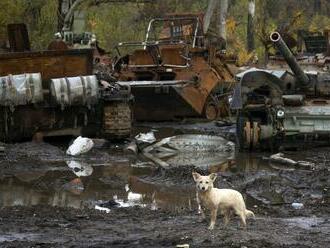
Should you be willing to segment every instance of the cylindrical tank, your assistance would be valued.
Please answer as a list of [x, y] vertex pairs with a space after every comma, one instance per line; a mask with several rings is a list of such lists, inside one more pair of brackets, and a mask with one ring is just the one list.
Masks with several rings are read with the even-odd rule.
[[281, 35], [277, 32], [272, 32], [270, 36], [270, 40], [274, 43], [276, 47], [280, 52], [293, 72], [297, 78], [297, 84], [300, 84], [303, 88], [309, 87], [310, 83], [310, 78], [306, 75], [297, 62], [297, 60], [281, 37]]
[[41, 74], [39, 73], [28, 73], [30, 74], [9, 75], [4, 77], [0, 77], [0, 106], [13, 106], [31, 104], [41, 102], [43, 101], [43, 96]]
[[51, 95], [52, 99], [54, 103], [63, 106], [61, 107], [68, 106], [74, 106], [85, 105], [89, 106], [97, 103], [98, 99], [98, 82], [96, 76], [93, 75], [91, 76], [71, 77], [65, 78], [52, 79], [50, 87]]

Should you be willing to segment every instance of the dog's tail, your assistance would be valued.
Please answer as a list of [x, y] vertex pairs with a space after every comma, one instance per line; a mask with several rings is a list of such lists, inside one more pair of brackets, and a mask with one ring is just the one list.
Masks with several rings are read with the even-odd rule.
[[247, 218], [251, 217], [255, 218], [255, 216], [253, 212], [249, 210], [246, 209], [245, 212]]

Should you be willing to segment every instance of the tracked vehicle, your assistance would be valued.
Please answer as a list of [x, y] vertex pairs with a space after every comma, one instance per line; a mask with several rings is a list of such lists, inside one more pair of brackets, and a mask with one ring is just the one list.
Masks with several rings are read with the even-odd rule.
[[[297, 35], [298, 39], [294, 39], [290, 34], [284, 34], [283, 41], [287, 40], [289, 43], [288, 47], [291, 49], [296, 49], [295, 56], [300, 66], [305, 70], [315, 70], [324, 71], [330, 72], [330, 30], [325, 30], [322, 32], [312, 32], [304, 30], [298, 30]], [[279, 50], [276, 54], [269, 57], [269, 62], [266, 67], [275, 70], [281, 68], [286, 67], [286, 62]]]
[[[227, 94], [233, 85], [233, 75], [224, 61], [216, 51], [216, 46], [204, 36], [202, 23], [203, 19], [201, 15], [192, 14], [170, 15], [163, 18], [152, 19], [149, 24], [145, 40], [141, 42], [122, 42], [117, 45], [118, 56], [113, 65], [114, 73], [119, 85], [129, 85], [135, 98], [134, 115], [137, 120], [161, 121], [189, 117], [203, 117], [209, 119], [214, 119], [227, 114], [226, 101]], [[131, 52], [122, 56], [122, 50]]]
[[[19, 37], [28, 37], [26, 29], [23, 25], [10, 26], [14, 31], [9, 34], [11, 47], [9, 52], [0, 52], [0, 142], [15, 142], [33, 138], [39, 139], [45, 136], [81, 135], [90, 137], [121, 138], [126, 138], [130, 136], [132, 119], [131, 110], [131, 105], [132, 96], [129, 88], [107, 81], [106, 73], [96, 69], [93, 56], [93, 49], [70, 49], [35, 51], [30, 51], [29, 47], [28, 38], [23, 39]], [[65, 48], [65, 44], [61, 47]]]
[[281, 37], [279, 33], [275, 32], [270, 35], [271, 40], [277, 49], [281, 52], [291, 71], [282, 71], [251, 69], [241, 74], [237, 75], [240, 81], [239, 85], [235, 88], [232, 107], [240, 110], [239, 111], [237, 122], [237, 132], [238, 142], [241, 149], [247, 149], [251, 150], [269, 148], [278, 148], [279, 146], [290, 147], [306, 147], [306, 144], [312, 144], [319, 145], [330, 144], [330, 74], [322, 71], [303, 71], [295, 58]]

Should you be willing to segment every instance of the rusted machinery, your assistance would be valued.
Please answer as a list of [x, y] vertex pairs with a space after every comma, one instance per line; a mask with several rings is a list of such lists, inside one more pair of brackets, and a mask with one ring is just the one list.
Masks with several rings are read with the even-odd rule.
[[329, 144], [330, 130], [330, 74], [322, 71], [303, 71], [297, 62], [290, 50], [282, 39], [279, 33], [273, 32], [270, 37], [276, 48], [281, 52], [292, 72], [288, 71], [278, 71], [251, 69], [239, 75], [240, 83], [235, 89], [232, 107], [239, 109], [237, 124], [237, 132], [238, 142], [241, 149], [276, 148], [280, 146], [289, 147], [306, 147], [306, 142], [311, 145]]
[[[292, 35], [284, 34], [283, 40], [288, 40], [290, 44], [289, 49], [296, 49], [296, 53], [295, 56], [301, 67], [306, 70], [317, 70], [330, 71], [330, 30], [325, 30], [322, 32], [311, 32], [304, 30], [299, 30], [297, 36], [297, 40], [292, 37]], [[276, 54], [270, 57], [269, 61], [268, 68], [277, 69], [286, 65], [285, 59], [283, 57], [280, 53], [276, 53]]]
[[[68, 49], [64, 50], [29, 51], [0, 53], [0, 141], [9, 142], [18, 141], [32, 137], [39, 138], [46, 136], [77, 135], [82, 135], [91, 137], [96, 136], [110, 138], [127, 138], [130, 134], [132, 121], [131, 116], [130, 102], [132, 98], [129, 88], [125, 88], [113, 83], [106, 82], [103, 73], [94, 75], [93, 54], [93, 49]], [[11, 42], [16, 45], [20, 42]]]
[[[227, 114], [227, 93], [233, 85], [233, 76], [230, 70], [216, 51], [216, 47], [203, 36], [202, 16], [195, 14], [187, 14], [183, 15], [170, 15], [163, 18], [155, 18], [150, 21], [144, 42], [127, 42], [119, 43], [117, 47], [119, 58], [113, 62], [114, 76], [118, 79], [118, 84], [131, 87], [135, 99], [134, 110], [134, 115], [137, 120], [151, 120], [155, 121], [170, 120], [187, 117], [204, 117], [208, 119], [214, 119]], [[129, 54], [121, 56], [121, 50], [131, 50]]]

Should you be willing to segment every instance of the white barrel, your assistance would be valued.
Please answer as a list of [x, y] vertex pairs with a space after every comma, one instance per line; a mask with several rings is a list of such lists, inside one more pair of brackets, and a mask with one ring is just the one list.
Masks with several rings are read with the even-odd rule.
[[43, 101], [42, 81], [40, 73], [27, 73], [29, 74], [9, 75], [4, 77], [0, 77], [0, 105], [5, 106], [13, 106], [31, 104], [41, 102]]
[[56, 105], [61, 105], [62, 107], [69, 106], [76, 106], [83, 105], [89, 106], [97, 103], [98, 99], [98, 83], [97, 79], [95, 75], [90, 75], [92, 76], [87, 76], [73, 77], [53, 79], [51, 81], [50, 92], [51, 90], [51, 96]]

